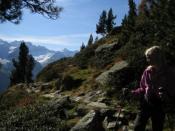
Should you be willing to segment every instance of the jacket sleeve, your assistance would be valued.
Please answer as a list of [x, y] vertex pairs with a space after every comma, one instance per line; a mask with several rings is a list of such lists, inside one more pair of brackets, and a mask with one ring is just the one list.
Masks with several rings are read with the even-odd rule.
[[135, 95], [138, 95], [145, 94], [150, 87], [151, 89], [151, 72], [150, 74], [151, 70], [148, 66], [148, 68], [146, 68], [142, 75], [140, 82], [140, 87], [135, 90], [134, 90], [131, 92]]

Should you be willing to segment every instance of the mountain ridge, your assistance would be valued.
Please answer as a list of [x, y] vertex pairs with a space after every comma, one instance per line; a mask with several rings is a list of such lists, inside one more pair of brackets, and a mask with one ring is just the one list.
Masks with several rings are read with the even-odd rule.
[[[36, 76], [43, 68], [44, 67], [50, 63], [60, 59], [64, 57], [70, 57], [74, 55], [77, 51], [71, 51], [67, 49], [65, 49], [62, 51], [54, 51], [46, 48], [46, 47], [39, 45], [35, 45], [30, 42], [25, 42], [27, 46], [29, 49], [29, 54], [30, 54], [34, 57], [35, 61], [35, 67], [33, 73], [35, 79]], [[6, 89], [9, 84], [10, 74], [10, 73], [13, 68], [12, 59], [17, 59], [18, 57], [19, 51], [19, 47], [22, 41], [16, 41], [8, 42], [4, 40], [0, 39], [0, 63], [2, 64], [2, 68], [0, 72], [1, 77], [0, 81], [3, 79], [3, 83], [2, 84], [0, 83], [0, 87], [4, 90], [5, 87]], [[7, 77], [4, 78], [2, 77], [4, 76], [4, 71]]]

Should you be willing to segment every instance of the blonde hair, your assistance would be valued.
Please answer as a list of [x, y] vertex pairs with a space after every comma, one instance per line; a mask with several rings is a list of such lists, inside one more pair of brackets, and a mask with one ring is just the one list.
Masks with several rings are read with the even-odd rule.
[[147, 57], [152, 56], [156, 58], [156, 62], [159, 64], [165, 64], [165, 59], [164, 54], [160, 46], [153, 46], [149, 48], [145, 51], [145, 56]]
[[161, 51], [162, 53], [161, 48], [160, 46], [153, 46], [149, 48], [145, 51], [145, 55], [146, 57], [152, 55], [150, 56], [155, 55], [161, 55]]

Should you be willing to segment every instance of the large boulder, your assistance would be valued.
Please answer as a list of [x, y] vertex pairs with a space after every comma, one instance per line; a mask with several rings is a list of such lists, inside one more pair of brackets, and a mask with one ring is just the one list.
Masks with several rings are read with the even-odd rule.
[[96, 66], [101, 68], [108, 64], [112, 61], [114, 56], [114, 52], [120, 48], [120, 46], [117, 42], [115, 43], [109, 44], [105, 44], [100, 46], [95, 50]]
[[49, 103], [52, 107], [59, 108], [57, 107], [68, 108], [72, 108], [74, 106], [74, 102], [71, 100], [69, 96], [62, 96], [61, 98], [61, 95], [59, 99], [59, 97], [56, 97], [56, 98], [52, 100], [53, 101]]
[[119, 44], [115, 43], [111, 43], [113, 44], [105, 44], [98, 47], [95, 51], [96, 54], [100, 53], [104, 51], [110, 51], [117, 48], [118, 46], [117, 45]]
[[103, 86], [108, 85], [110, 80], [110, 77], [111, 73], [116, 73], [122, 70], [123, 70], [123, 69], [128, 67], [128, 63], [125, 61], [122, 61], [118, 62], [108, 70], [99, 75], [96, 79], [96, 82]]
[[73, 101], [68, 97], [70, 96], [62, 96], [64, 97], [56, 98], [54, 99], [49, 102], [47, 106], [49, 110], [51, 110], [55, 115], [56, 116], [59, 118], [63, 119], [64, 120], [68, 119], [69, 117], [67, 110], [71, 109], [75, 106]]
[[102, 125], [103, 117], [101, 115], [100, 111], [97, 111], [91, 110], [88, 114], [83, 117], [71, 130], [72, 131], [104, 131], [104, 129]]

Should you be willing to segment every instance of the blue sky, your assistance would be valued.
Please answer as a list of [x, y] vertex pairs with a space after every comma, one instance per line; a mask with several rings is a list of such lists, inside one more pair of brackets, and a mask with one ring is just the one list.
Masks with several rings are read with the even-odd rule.
[[[95, 33], [96, 25], [98, 22], [100, 14], [104, 10], [108, 11], [111, 7], [113, 9], [113, 13], [117, 16], [115, 23], [119, 26], [124, 16], [128, 11], [128, 0], [56, 0], [58, 5], [64, 8], [60, 15], [60, 17], [56, 20], [51, 20], [47, 19], [40, 15], [36, 14], [32, 14], [28, 11], [24, 10], [23, 13], [23, 19], [19, 25], [15, 25], [9, 22], [3, 23], [0, 24], [0, 39], [7, 40], [7, 41], [20, 40], [29, 41], [37, 45], [41, 45], [53, 50], [61, 50], [65, 48], [72, 50], [78, 50], [83, 42], [86, 44], [88, 40], [91, 33], [92, 33], [95, 39], [96, 35]], [[135, 0], [136, 3], [139, 3], [140, 0]]]

